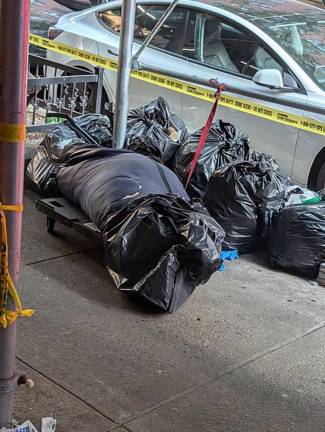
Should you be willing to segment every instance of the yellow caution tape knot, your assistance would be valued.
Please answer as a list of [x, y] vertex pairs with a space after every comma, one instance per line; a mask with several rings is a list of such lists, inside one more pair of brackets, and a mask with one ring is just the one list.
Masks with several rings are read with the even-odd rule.
[[[5, 328], [16, 320], [19, 316], [24, 317], [29, 317], [33, 315], [34, 311], [30, 309], [23, 309], [19, 295], [15, 287], [9, 272], [8, 251], [7, 227], [5, 211], [19, 212], [23, 211], [23, 205], [3, 205], [0, 201], [0, 326]], [[8, 295], [10, 295], [16, 307], [16, 311], [11, 311], [7, 310], [7, 305]]]

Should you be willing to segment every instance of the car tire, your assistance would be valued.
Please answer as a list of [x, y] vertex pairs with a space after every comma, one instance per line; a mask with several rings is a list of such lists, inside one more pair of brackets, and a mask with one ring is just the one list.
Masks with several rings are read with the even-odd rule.
[[316, 191], [320, 191], [324, 189], [325, 187], [325, 162], [323, 162], [317, 176], [316, 187]]

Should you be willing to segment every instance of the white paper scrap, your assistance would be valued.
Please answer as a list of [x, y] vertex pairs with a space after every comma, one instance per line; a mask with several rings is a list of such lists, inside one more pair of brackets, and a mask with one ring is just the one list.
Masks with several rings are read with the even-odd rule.
[[27, 421], [22, 424], [10, 429], [5, 428], [1, 428], [0, 431], [1, 432], [38, 432], [37, 430], [30, 421]]
[[56, 426], [56, 420], [51, 417], [45, 417], [47, 418], [42, 418], [42, 427], [41, 432], [55, 432]]

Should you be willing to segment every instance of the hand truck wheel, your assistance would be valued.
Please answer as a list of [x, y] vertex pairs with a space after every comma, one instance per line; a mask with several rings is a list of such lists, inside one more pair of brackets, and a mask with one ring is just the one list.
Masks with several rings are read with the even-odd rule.
[[55, 225], [56, 221], [52, 218], [49, 215], [47, 218], [47, 229], [48, 233], [53, 234], [54, 234]]

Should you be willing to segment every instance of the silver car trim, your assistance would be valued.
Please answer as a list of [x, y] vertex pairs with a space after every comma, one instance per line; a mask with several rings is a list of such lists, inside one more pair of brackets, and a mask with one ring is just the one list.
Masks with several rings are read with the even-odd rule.
[[[319, 114], [323, 115], [325, 114], [325, 110], [317, 106], [309, 103], [307, 106], [307, 97], [304, 103], [295, 102], [286, 99], [280, 100], [275, 96], [271, 96], [263, 94], [258, 93], [250, 90], [243, 90], [236, 87], [232, 86], [226, 84], [226, 91], [237, 94], [243, 96], [252, 98], [296, 109]], [[218, 77], [211, 77], [211, 80], [206, 80], [196, 76], [188, 76], [184, 74], [169, 70], [164, 70], [160, 68], [149, 67], [139, 62], [138, 65], [140, 70], [157, 73], [190, 83], [201, 85], [212, 88], [215, 88], [212, 81], [215, 80], [218, 84]], [[275, 89], [274, 91], [283, 93], [285, 90], [279, 90]]]

